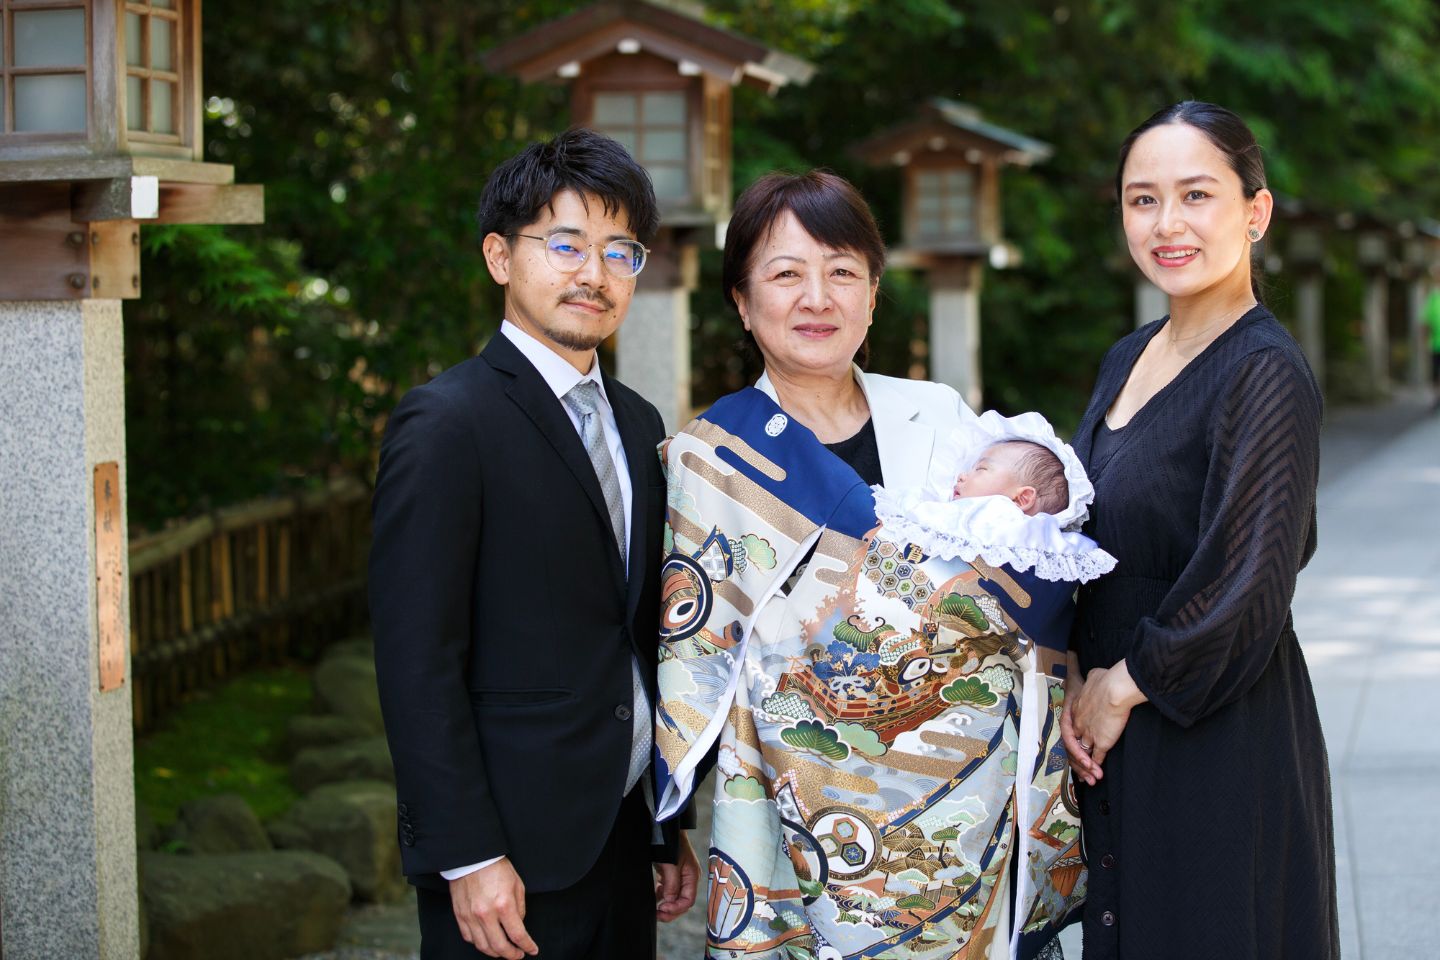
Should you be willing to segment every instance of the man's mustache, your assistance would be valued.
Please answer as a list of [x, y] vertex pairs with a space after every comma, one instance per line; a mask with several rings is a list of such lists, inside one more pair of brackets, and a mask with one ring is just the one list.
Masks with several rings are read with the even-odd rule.
[[586, 302], [595, 304], [605, 310], [610, 310], [614, 308], [614, 303], [606, 295], [599, 291], [576, 288], [563, 293], [560, 298], [560, 302]]

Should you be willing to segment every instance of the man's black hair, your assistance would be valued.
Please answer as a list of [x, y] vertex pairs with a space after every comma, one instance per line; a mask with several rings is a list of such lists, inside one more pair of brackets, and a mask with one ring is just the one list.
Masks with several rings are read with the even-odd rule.
[[548, 206], [557, 193], [569, 189], [583, 196], [594, 195], [602, 201], [606, 215], [623, 214], [639, 242], [649, 244], [659, 227], [659, 211], [649, 175], [616, 140], [585, 128], [574, 127], [546, 142], [537, 142], [499, 165], [492, 173], [483, 190], [477, 214], [480, 239], [493, 232], [508, 237], [539, 219], [541, 209]]

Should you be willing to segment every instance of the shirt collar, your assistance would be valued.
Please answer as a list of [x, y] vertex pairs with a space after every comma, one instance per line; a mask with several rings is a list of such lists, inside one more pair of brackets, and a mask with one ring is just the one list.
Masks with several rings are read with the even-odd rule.
[[602, 400], [608, 408], [609, 403], [599, 365], [597, 354], [592, 360], [590, 371], [581, 375], [575, 367], [543, 343], [507, 319], [502, 321], [500, 330], [536, 369], [557, 398], [562, 398], [582, 380], [591, 380], [596, 383]]

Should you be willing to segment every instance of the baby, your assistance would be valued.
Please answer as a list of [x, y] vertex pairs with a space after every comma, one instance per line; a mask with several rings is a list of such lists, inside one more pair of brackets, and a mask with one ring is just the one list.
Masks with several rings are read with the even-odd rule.
[[967, 563], [979, 556], [994, 566], [1009, 565], [1047, 580], [1085, 582], [1112, 569], [1116, 561], [1080, 532], [1095, 493], [1074, 451], [1059, 439], [1051, 425], [1037, 412], [1008, 418], [989, 410], [938, 439], [924, 486], [901, 489], [874, 488], [877, 516], [891, 536], [908, 541], [930, 556], [958, 557]]
[[1041, 444], [1023, 439], [1006, 439], [986, 447], [972, 467], [959, 473], [953, 486], [953, 499], [988, 496], [1007, 496], [1027, 517], [1042, 514], [1059, 514], [1069, 506], [1070, 496], [1064, 465], [1056, 454]]

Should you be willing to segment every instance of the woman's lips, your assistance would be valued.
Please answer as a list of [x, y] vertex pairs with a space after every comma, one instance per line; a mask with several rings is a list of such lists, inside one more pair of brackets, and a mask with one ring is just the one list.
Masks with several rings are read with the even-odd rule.
[[793, 327], [794, 331], [805, 337], [812, 338], [824, 338], [834, 333], [838, 328], [837, 326], [825, 324], [803, 324]]
[[1188, 247], [1162, 247], [1152, 249], [1152, 259], [1162, 267], [1173, 268], [1186, 265], [1198, 256], [1199, 252], [1198, 248]]

